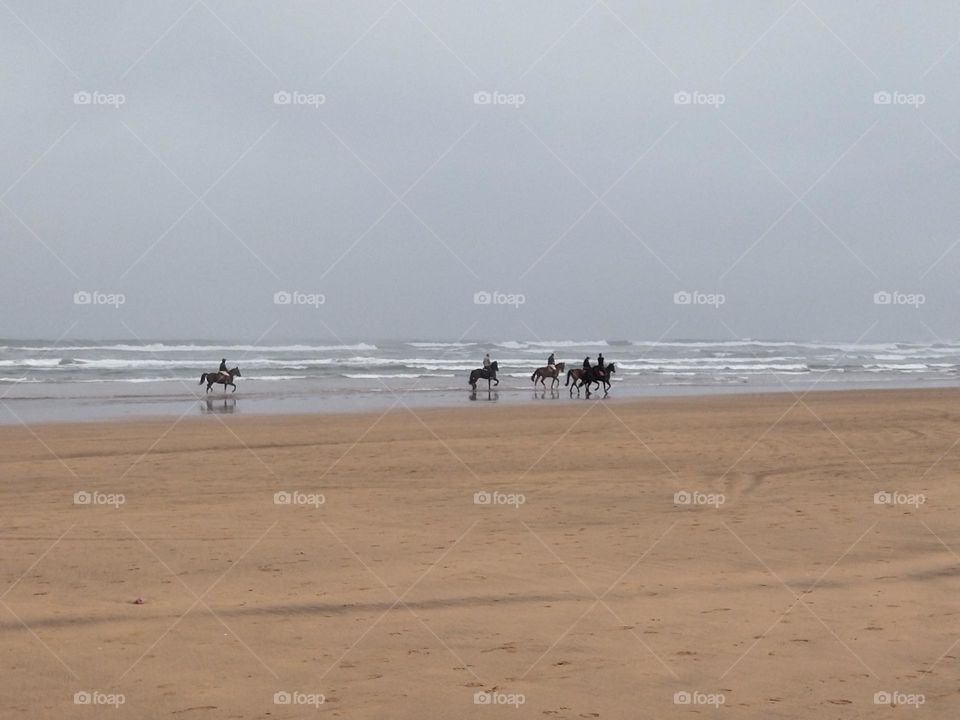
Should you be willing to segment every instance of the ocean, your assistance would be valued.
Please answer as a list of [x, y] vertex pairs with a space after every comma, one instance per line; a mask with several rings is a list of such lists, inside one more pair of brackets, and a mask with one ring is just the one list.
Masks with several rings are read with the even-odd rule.
[[[580, 366], [586, 355], [594, 362], [599, 352], [616, 366], [610, 398], [725, 392], [935, 386], [954, 385], [960, 366], [960, 343], [844, 343], [748, 340], [724, 341], [617, 341], [589, 340], [457, 342], [437, 341], [381, 341], [350, 344], [299, 343], [264, 345], [202, 341], [157, 341], [141, 343], [103, 341], [59, 342], [0, 340], [0, 423], [65, 421], [217, 413], [287, 413], [359, 411], [393, 407], [451, 406], [475, 400], [518, 402], [546, 399], [570, 402], [569, 387], [546, 393], [534, 392], [529, 374], [544, 363], [551, 351], [570, 368]], [[225, 395], [220, 385], [208, 394], [198, 383], [201, 373], [216, 370], [222, 356], [241, 370], [237, 392]], [[488, 394], [484, 380], [474, 396], [466, 382], [470, 371], [480, 366], [485, 351], [500, 364], [500, 386]]]

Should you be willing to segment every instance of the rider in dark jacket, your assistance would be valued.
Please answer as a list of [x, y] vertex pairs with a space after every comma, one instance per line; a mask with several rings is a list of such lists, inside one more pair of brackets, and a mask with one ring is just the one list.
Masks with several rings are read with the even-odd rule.
[[583, 364], [583, 369], [586, 373], [587, 372], [591, 369], [590, 360], [589, 356], [588, 356], [584, 359]]
[[555, 357], [554, 353], [551, 353], [548, 359], [547, 364], [547, 365], [551, 367], [555, 366], [556, 362], [555, 361]]
[[605, 370], [605, 366], [604, 359], [602, 353], [598, 355], [596, 368], [598, 376], [603, 377]]
[[222, 375], [220, 376], [230, 375], [227, 366], [226, 360], [224, 357], [221, 361], [218, 372]]

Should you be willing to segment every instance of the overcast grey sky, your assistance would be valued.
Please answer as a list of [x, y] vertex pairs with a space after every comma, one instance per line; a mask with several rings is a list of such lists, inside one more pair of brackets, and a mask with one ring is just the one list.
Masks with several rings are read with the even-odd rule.
[[[2, 337], [309, 339], [445, 338], [550, 339], [768, 338], [950, 340], [960, 337], [960, 245], [960, 7], [954, 2], [628, 2], [621, 0], [230, 2], [222, 0], [87, 3], [4, 0], [0, 3], [0, 210]], [[490, 304], [474, 302], [482, 290], [520, 297], [493, 296]], [[292, 304], [276, 304], [275, 293], [296, 292]]]

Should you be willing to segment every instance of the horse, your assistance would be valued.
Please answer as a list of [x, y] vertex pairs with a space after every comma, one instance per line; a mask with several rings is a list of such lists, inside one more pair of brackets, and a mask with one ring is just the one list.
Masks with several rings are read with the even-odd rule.
[[609, 378], [610, 375], [616, 372], [615, 365], [612, 363], [605, 365], [603, 376], [597, 376], [597, 367], [590, 367], [588, 371], [581, 368], [574, 368], [567, 372], [567, 381], [564, 385], [569, 385], [571, 378], [574, 380], [573, 385], [570, 389], [571, 396], [574, 387], [580, 395], [580, 387], [585, 387], [586, 391], [586, 397], [590, 397], [591, 391], [589, 386], [596, 383], [598, 390], [601, 383], [604, 385], [604, 395], [608, 394], [611, 384]]
[[481, 368], [471, 371], [468, 384], [476, 390], [477, 379], [488, 379], [488, 390], [491, 388], [490, 381], [492, 380], [495, 385], [499, 385], [499, 380], [497, 379], [498, 365], [497, 361], [493, 361], [488, 368]]
[[234, 378], [242, 376], [238, 367], [235, 367], [227, 372], [228, 377], [224, 377], [220, 371], [205, 373], [201, 375], [199, 384], [207, 383], [206, 391], [209, 392], [214, 384], [223, 384], [225, 393], [227, 385], [233, 387], [233, 392], [236, 392], [236, 386], [233, 382]]
[[598, 372], [602, 369], [598, 367], [592, 367], [585, 372], [581, 372], [581, 385], [586, 387], [586, 397], [589, 398], [591, 394], [590, 386], [596, 384], [598, 390], [601, 384], [604, 386], [604, 395], [606, 396], [609, 392], [611, 385], [609, 378], [611, 374], [616, 372], [615, 365], [612, 363], [606, 365], [602, 368], [603, 374], [599, 376]]
[[595, 367], [590, 369], [590, 372], [586, 380], [587, 388], [587, 398], [590, 394], [589, 384], [596, 384], [598, 390], [602, 382], [604, 389], [604, 395], [608, 394], [611, 387], [610, 376], [616, 372], [615, 366], [612, 362], [603, 367], [603, 375], [598, 377], [597, 372], [598, 368]]
[[552, 378], [551, 389], [555, 384], [559, 385], [559, 377], [563, 372], [565, 368], [565, 362], [559, 362], [554, 367], [548, 366], [540, 367], [535, 370], [531, 376], [531, 379], [535, 385], [538, 379], [545, 390], [545, 384], [544, 379], [548, 377]]
[[584, 370], [581, 368], [573, 368], [567, 372], [565, 386], [569, 386], [571, 378], [573, 379], [573, 385], [570, 389], [570, 395], [572, 396], [573, 389], [576, 388], [579, 396], [580, 392], [580, 385], [577, 383], [583, 384], [584, 374]]

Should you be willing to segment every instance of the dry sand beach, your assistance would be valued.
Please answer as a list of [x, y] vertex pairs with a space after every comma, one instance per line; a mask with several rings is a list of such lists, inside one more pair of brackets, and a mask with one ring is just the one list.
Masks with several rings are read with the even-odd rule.
[[[855, 718], [900, 715], [940, 718], [955, 716], [960, 633], [958, 616], [960, 393], [950, 389], [765, 395], [432, 410], [341, 416], [199, 419], [0, 428], [3, 508], [0, 625], [0, 712], [4, 717], [349, 718], [636, 718], [640, 717]], [[93, 703], [122, 702], [118, 709], [74, 704], [76, 692], [90, 692]], [[881, 691], [901, 705], [894, 711], [874, 704]], [[898, 493], [895, 504], [875, 504], [876, 492]], [[76, 492], [99, 493], [91, 504], [74, 504]], [[275, 504], [276, 492], [294, 493], [292, 504]]]

